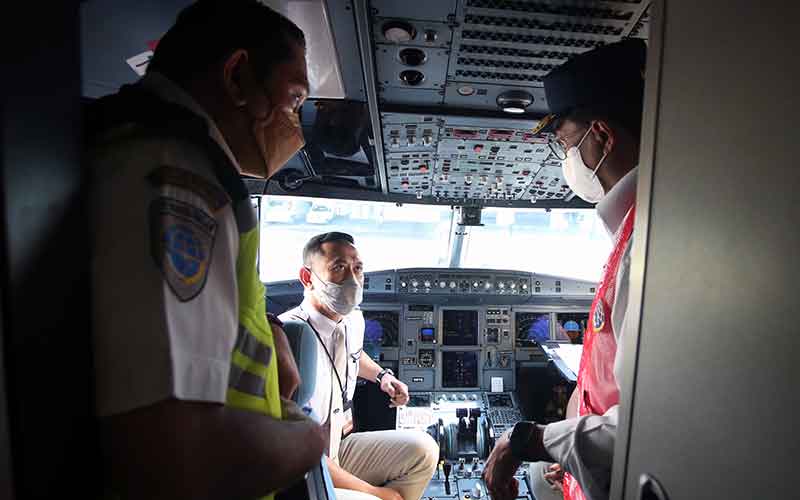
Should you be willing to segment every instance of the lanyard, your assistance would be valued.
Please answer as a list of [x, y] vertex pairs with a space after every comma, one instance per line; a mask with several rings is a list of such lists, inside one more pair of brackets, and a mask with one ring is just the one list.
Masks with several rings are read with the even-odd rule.
[[320, 334], [311, 322], [309, 317], [306, 321], [309, 326], [314, 332], [324, 351], [331, 365], [342, 393], [343, 410], [346, 411], [351, 405], [349, 400], [347, 391], [349, 380], [349, 349], [347, 341], [347, 335], [346, 328], [343, 333], [345, 349], [345, 366], [346, 364], [345, 381], [343, 383], [335, 364], [335, 360], [326, 347]]

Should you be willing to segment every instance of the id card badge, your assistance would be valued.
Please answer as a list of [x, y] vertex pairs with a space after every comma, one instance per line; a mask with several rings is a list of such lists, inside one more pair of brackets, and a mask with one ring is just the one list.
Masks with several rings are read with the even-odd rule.
[[343, 411], [347, 412], [351, 410], [353, 406], [353, 402], [352, 399], [348, 399], [346, 390], [342, 392]]
[[353, 429], [353, 403], [351, 399], [347, 399], [346, 393], [343, 393], [343, 414], [342, 421], [343, 419], [342, 435], [343, 437], [349, 434]]
[[345, 433], [345, 434], [349, 432], [352, 428], [353, 424], [353, 414], [352, 409], [347, 409], [346, 411], [345, 409], [343, 420], [344, 418], [344, 428], [348, 430]]

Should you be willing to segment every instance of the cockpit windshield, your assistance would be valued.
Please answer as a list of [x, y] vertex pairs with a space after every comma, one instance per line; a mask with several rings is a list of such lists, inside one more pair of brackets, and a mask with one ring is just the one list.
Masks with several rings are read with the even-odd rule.
[[495, 208], [484, 208], [482, 219], [483, 226], [454, 226], [456, 213], [450, 206], [407, 204], [301, 197], [263, 196], [260, 201], [261, 239], [260, 277], [265, 282], [294, 279], [301, 264], [301, 248], [313, 235], [329, 231], [342, 231], [353, 235], [364, 258], [365, 271], [414, 267], [448, 267], [453, 261], [451, 247], [459, 232], [463, 234], [462, 254], [456, 259], [460, 267], [519, 270], [596, 281], [611, 246], [610, 240], [594, 210]]
[[461, 267], [485, 269], [509, 269], [561, 276], [598, 282], [600, 273], [611, 249], [611, 240], [595, 210], [577, 209], [495, 208], [483, 208], [482, 226], [468, 227], [469, 233], [465, 238]]
[[354, 238], [364, 261], [365, 272], [406, 267], [446, 267], [452, 210], [447, 206], [413, 205], [409, 204], [401, 206], [392, 203], [295, 197], [264, 196], [261, 201], [261, 247], [260, 274], [262, 281], [268, 282], [295, 278], [302, 263], [301, 254], [303, 246], [314, 235], [330, 231], [341, 231], [351, 234]]

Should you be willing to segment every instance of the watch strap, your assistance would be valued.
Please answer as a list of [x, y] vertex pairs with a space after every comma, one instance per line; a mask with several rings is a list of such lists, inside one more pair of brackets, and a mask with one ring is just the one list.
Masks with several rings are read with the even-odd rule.
[[394, 372], [390, 369], [383, 368], [377, 375], [376, 378], [376, 383], [380, 384], [381, 382], [383, 377], [387, 374], [394, 375]]
[[535, 422], [525, 421], [521, 421], [515, 425], [509, 438], [511, 451], [512, 455], [517, 459], [521, 461], [527, 461], [532, 452], [529, 448], [532, 435], [537, 429]]

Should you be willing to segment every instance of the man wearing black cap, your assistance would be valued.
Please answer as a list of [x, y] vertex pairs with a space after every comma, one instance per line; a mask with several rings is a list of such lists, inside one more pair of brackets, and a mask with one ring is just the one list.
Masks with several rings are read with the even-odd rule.
[[[522, 461], [559, 462], [566, 473], [563, 477], [563, 492], [566, 499], [603, 499], [608, 497], [616, 431], [619, 396], [618, 369], [624, 354], [618, 348], [624, 331], [627, 307], [631, 239], [635, 209], [636, 173], [639, 151], [644, 82], [645, 44], [642, 40], [628, 39], [580, 54], [544, 77], [545, 92], [552, 114], [541, 121], [538, 130], [553, 133], [550, 144], [553, 154], [563, 162], [564, 178], [575, 193], [586, 201], [597, 204], [597, 212], [615, 244], [604, 268], [604, 272], [591, 308], [577, 385], [569, 404], [568, 419], [545, 426], [530, 422], [519, 422], [513, 430], [500, 438], [487, 462], [484, 474], [488, 489], [496, 500], [516, 498], [517, 483], [512, 476]], [[541, 476], [546, 467], [531, 468]]]

